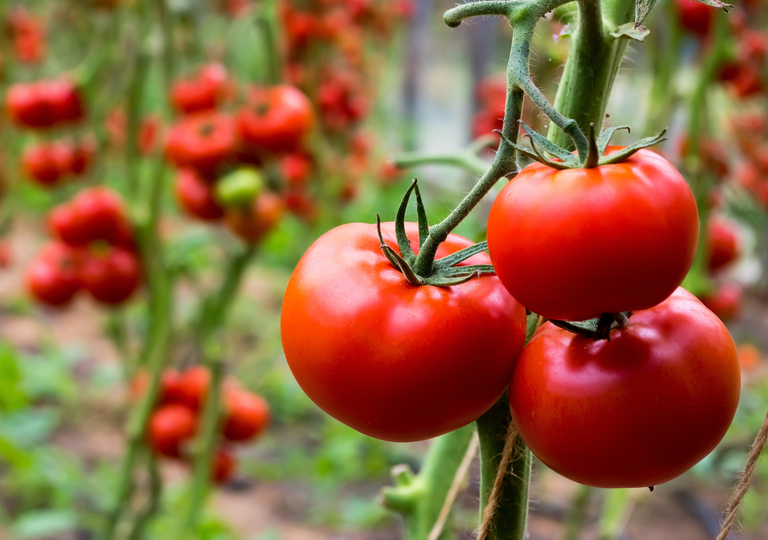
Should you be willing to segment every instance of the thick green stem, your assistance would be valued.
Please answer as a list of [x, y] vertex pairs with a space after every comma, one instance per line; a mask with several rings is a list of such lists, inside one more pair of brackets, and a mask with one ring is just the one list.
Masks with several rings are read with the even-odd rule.
[[[607, 105], [615, 79], [619, 69], [628, 40], [610, 36], [610, 32], [617, 27], [634, 19], [634, 0], [617, 0], [607, 1], [601, 6], [599, 0], [579, 0], [578, 26], [555, 100], [555, 108], [566, 117], [574, 120], [585, 133], [593, 123], [597, 132], [601, 129]], [[548, 139], [565, 148], [574, 148], [573, 139], [554, 123], [549, 126]]]
[[[498, 495], [497, 509], [493, 516], [494, 524], [489, 530], [488, 540], [521, 540], [525, 538], [528, 514], [528, 492], [532, 460], [532, 455], [521, 438], [517, 437], [512, 453], [513, 457], [510, 466], [511, 471], [504, 471], [505, 476]], [[507, 431], [512, 420], [509, 405], [508, 396], [506, 391], [492, 408], [476, 421], [480, 443], [481, 474], [480, 495], [480, 516], [482, 520], [492, 492], [504, 451]]]
[[[405, 466], [399, 466], [392, 470], [396, 486], [385, 488], [382, 492], [382, 502], [385, 507], [400, 514], [404, 521], [407, 540], [426, 540], [439, 516], [457, 471], [473, 437], [473, 427], [470, 425], [437, 438], [433, 441], [424, 460], [424, 465], [417, 477]], [[453, 538], [448, 527], [443, 527], [442, 533], [438, 538], [442, 540]]]

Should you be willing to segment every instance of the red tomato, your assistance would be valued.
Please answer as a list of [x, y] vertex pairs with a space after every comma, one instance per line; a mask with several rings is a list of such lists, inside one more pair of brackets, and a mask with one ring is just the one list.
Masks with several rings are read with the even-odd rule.
[[740, 249], [737, 228], [732, 222], [720, 217], [715, 217], [709, 220], [708, 231], [708, 269], [712, 272], [719, 270], [726, 266], [737, 258], [740, 253]]
[[138, 288], [140, 283], [140, 265], [135, 253], [120, 247], [111, 247], [105, 252], [90, 252], [84, 259], [80, 267], [80, 279], [84, 289], [88, 291], [94, 299], [101, 303], [109, 305], [118, 305], [129, 299]]
[[12, 263], [13, 259], [13, 254], [10, 242], [6, 240], [0, 239], [0, 269], [6, 269], [10, 267]]
[[96, 151], [96, 142], [93, 138], [89, 137], [80, 141], [76, 144], [72, 146], [72, 154], [69, 166], [68, 172], [76, 176], [82, 176], [89, 168], [94, 159]]
[[700, 298], [702, 303], [723, 321], [727, 321], [736, 317], [741, 310], [743, 292], [742, 287], [736, 284], [725, 284], [717, 287], [712, 296], [705, 295]]
[[677, 0], [677, 4], [680, 24], [689, 31], [701, 37], [707, 36], [711, 27], [712, 19], [715, 9], [695, 0]]
[[602, 314], [651, 308], [668, 297], [682, 281], [692, 263], [697, 244], [699, 230], [697, 209], [693, 194], [683, 178], [666, 159], [648, 150], [641, 150], [623, 162], [590, 169], [556, 170], [538, 163], [530, 165], [504, 187], [494, 203], [489, 216], [488, 231], [489, 252], [498, 276], [513, 296], [530, 310], [547, 318], [577, 321], [598, 317]]
[[174, 109], [181, 114], [189, 114], [216, 109], [218, 102], [218, 93], [216, 88], [199, 79], [193, 79], [191, 80], [181, 80], [174, 83], [171, 89], [171, 102]]
[[[157, 405], [165, 405], [173, 403], [181, 403], [179, 390], [180, 386], [180, 375], [178, 371], [172, 368], [166, 368], [163, 372], [161, 378], [161, 385], [157, 399]], [[148, 388], [150, 381], [150, 376], [148, 372], [142, 369], [133, 377], [129, 384], [128, 395], [132, 400], [137, 401], [143, 397]]]
[[200, 409], [204, 403], [210, 381], [210, 375], [208, 369], [202, 366], [194, 366], [181, 373], [178, 385], [178, 400], [189, 408], [196, 411]]
[[740, 371], [735, 346], [725, 326], [691, 294], [681, 288], [654, 308], [633, 313], [626, 327], [612, 331], [610, 340], [597, 341], [573, 334], [547, 323], [535, 335], [525, 348], [514, 368], [509, 391], [512, 415], [520, 434], [530, 449], [544, 464], [565, 477], [583, 484], [607, 488], [654, 486], [677, 477], [710, 453], [724, 436], [734, 416], [740, 393]]
[[299, 150], [302, 140], [313, 124], [313, 113], [310, 101], [300, 90], [292, 86], [282, 85], [265, 88], [251, 88], [249, 95], [249, 104], [237, 113], [237, 126], [243, 142], [256, 150], [269, 154], [277, 154]]
[[224, 422], [223, 434], [226, 439], [232, 441], [246, 441], [254, 438], [260, 434], [266, 426], [269, 420], [269, 405], [262, 397], [243, 390], [231, 390], [224, 395], [226, 411]]
[[254, 244], [259, 242], [276, 227], [283, 215], [283, 202], [277, 195], [266, 191], [259, 194], [250, 207], [228, 209], [225, 216], [226, 224], [232, 232], [246, 242]]
[[171, 128], [166, 145], [166, 155], [176, 166], [193, 168], [203, 173], [214, 174], [217, 169], [233, 157], [238, 142], [236, 126], [233, 120], [230, 116], [217, 112], [208, 112], [184, 118]]
[[[382, 254], [375, 225], [355, 223], [339, 226], [319, 238], [302, 257], [288, 284], [281, 315], [281, 337], [288, 364], [302, 389], [325, 412], [362, 433], [381, 439], [400, 442], [422, 440], [446, 433], [472, 422], [485, 412], [502, 394], [524, 341], [526, 329], [526, 310], [512, 298], [496, 277], [487, 275], [453, 287], [411, 286]], [[473, 244], [460, 236], [450, 235], [437, 252], [441, 258]], [[393, 223], [381, 225], [386, 244], [396, 247]], [[414, 250], [418, 248], [417, 225], [408, 223], [406, 230]], [[483, 253], [470, 258], [465, 264], [488, 264], [488, 257]]]
[[205, 221], [215, 221], [221, 219], [224, 215], [224, 209], [220, 206], [215, 197], [213, 187], [208, 183], [193, 169], [181, 169], [177, 171], [175, 186], [175, 192], [176, 198], [179, 204], [189, 215]]
[[216, 484], [222, 484], [227, 482], [232, 476], [236, 467], [236, 458], [231, 452], [225, 449], [219, 448], [214, 452], [211, 475], [211, 480]]
[[85, 115], [83, 103], [78, 89], [74, 82], [66, 79], [57, 79], [59, 80], [43, 81], [38, 83], [41, 87], [41, 92], [46, 103], [49, 108], [56, 123], [70, 123], [80, 121]]
[[167, 457], [178, 458], [182, 456], [183, 445], [194, 437], [196, 430], [196, 417], [194, 412], [185, 406], [171, 403], [160, 408], [152, 415], [148, 428], [148, 435], [150, 446], [159, 454]]
[[80, 246], [100, 240], [127, 247], [130, 242], [130, 229], [122, 199], [118, 194], [108, 188], [100, 187], [93, 187], [81, 191], [74, 199], [55, 208], [49, 218], [49, 226], [53, 234], [57, 236], [64, 242], [73, 246]]
[[50, 187], [59, 183], [70, 171], [74, 155], [73, 149], [69, 145], [62, 143], [42, 143], [30, 145], [24, 149], [22, 156], [22, 165], [29, 178], [39, 185], [45, 187]]
[[5, 103], [7, 114], [14, 123], [20, 126], [36, 129], [47, 128], [52, 126], [57, 122], [50, 108], [46, 102], [40, 84], [34, 83], [17, 83], [10, 86], [6, 94]]
[[312, 173], [312, 162], [310, 158], [304, 154], [300, 153], [295, 153], [284, 156], [281, 161], [281, 171], [286, 183], [290, 186], [304, 186], [308, 181]]
[[43, 304], [58, 307], [68, 304], [79, 290], [81, 286], [77, 271], [78, 265], [78, 259], [77, 254], [64, 244], [52, 243], [45, 247], [28, 268], [26, 274], [26, 281], [27, 289], [34, 298]]

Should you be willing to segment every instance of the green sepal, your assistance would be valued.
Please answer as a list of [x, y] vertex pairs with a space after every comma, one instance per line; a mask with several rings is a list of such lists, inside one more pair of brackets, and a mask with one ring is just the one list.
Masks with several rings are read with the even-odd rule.
[[405, 230], [405, 217], [409, 201], [411, 194], [416, 186], [416, 180], [414, 179], [405, 194], [399, 206], [395, 220], [395, 230], [398, 246], [402, 255], [402, 258], [410, 264], [415, 260], [416, 256], [412, 249]]
[[440, 275], [432, 276], [424, 280], [425, 284], [440, 287], [449, 287], [465, 283], [475, 278], [480, 277], [481, 273], [479, 272], [476, 272], [456, 277], [448, 277]]
[[429, 224], [425, 209], [417, 183], [417, 179], [414, 177], [413, 184], [416, 197], [417, 217], [417, 221], [419, 233], [419, 246], [421, 249], [429, 234]]
[[583, 168], [596, 168], [599, 164], [600, 155], [596, 138], [595, 133], [594, 123], [590, 123], [589, 127], [588, 142], [588, 152], [583, 164], [582, 165]]
[[511, 146], [519, 152], [525, 155], [534, 161], [541, 163], [555, 169], [562, 170], [573, 168], [568, 166], [563, 163], [550, 160], [540, 154], [533, 143], [532, 138], [531, 140], [532, 150], [512, 142], [499, 130], [494, 130], [502, 139], [505, 143]]
[[597, 141], [598, 152], [600, 156], [604, 156], [606, 150], [609, 143], [615, 132], [619, 130], [626, 129], [628, 133], [631, 133], [631, 128], [625, 125], [623, 126], [618, 126], [607, 128], [603, 131]]
[[602, 156], [599, 161], [599, 165], [604, 165], [618, 163], [625, 160], [641, 149], [648, 148], [666, 140], [664, 136], [668, 131], [667, 127], [658, 134], [654, 136], [642, 139], [623, 149], [607, 156]]
[[414, 273], [407, 262], [392, 248], [385, 243], [381, 230], [381, 222], [379, 214], [377, 214], [377, 231], [380, 242], [380, 248], [385, 256], [390, 262], [394, 266], [400, 270], [408, 283], [415, 286], [422, 285], [426, 282]]
[[534, 130], [524, 122], [521, 119], [520, 124], [531, 139], [531, 140], [548, 153], [562, 160], [565, 165], [577, 166], [577, 159], [571, 152], [551, 142], [545, 137]]
[[722, 9], [726, 13], [728, 13], [730, 9], [733, 9], [734, 5], [725, 3], [720, 0], [696, 0], [701, 3], [715, 8]]
[[606, 340], [610, 341], [610, 331], [624, 327], [632, 313], [629, 311], [618, 313], [605, 313], [599, 318], [591, 319], [584, 321], [565, 321], [550, 319], [546, 319], [552, 324], [567, 331], [596, 340]]
[[487, 250], [487, 241], [483, 241], [463, 249], [445, 257], [436, 260], [433, 267], [435, 270], [449, 268], [477, 254]]
[[476, 265], [456, 266], [449, 268], [442, 272], [443, 275], [452, 277], [470, 274], [495, 274], [495, 268], [490, 264], [482, 264], [480, 265]]

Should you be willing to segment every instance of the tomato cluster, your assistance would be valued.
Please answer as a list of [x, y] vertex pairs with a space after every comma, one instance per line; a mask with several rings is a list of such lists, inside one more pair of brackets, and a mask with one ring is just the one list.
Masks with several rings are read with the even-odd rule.
[[36, 64], [43, 61], [46, 54], [45, 29], [41, 20], [27, 11], [23, 6], [16, 4], [7, 12], [6, 27], [13, 46], [14, 55], [21, 63]]
[[134, 248], [133, 235], [122, 200], [116, 193], [106, 188], [90, 188], [82, 191], [70, 201], [55, 208], [49, 216], [49, 229], [55, 240], [47, 245], [27, 269], [26, 280], [28, 291], [37, 301], [50, 306], [59, 307], [67, 305], [82, 288], [94, 299], [101, 304], [112, 306], [124, 303], [135, 293], [141, 282], [140, 262]]
[[[150, 447], [159, 455], [188, 462], [190, 457], [189, 446], [197, 431], [210, 382], [210, 373], [205, 367], [195, 366], [180, 372], [171, 368], [165, 370], [162, 375], [160, 391], [148, 426], [147, 437]], [[269, 421], [269, 406], [263, 398], [242, 388], [235, 380], [226, 380], [223, 386], [223, 410], [219, 436], [221, 440], [213, 458], [211, 476], [216, 483], [226, 482], [234, 472], [237, 463], [230, 447], [234, 444], [252, 441], [264, 431]], [[149, 382], [147, 372], [140, 372], [132, 381], [130, 390], [132, 398], [139, 399], [145, 392]]]
[[[176, 199], [187, 214], [201, 220], [211, 222], [223, 220], [232, 232], [248, 243], [257, 243], [278, 224], [285, 207], [306, 217], [313, 217], [315, 210], [312, 199], [304, 196], [303, 190], [313, 173], [314, 161], [305, 149], [305, 141], [314, 124], [314, 113], [310, 100], [299, 90], [290, 84], [264, 87], [248, 86], [238, 91], [236, 84], [228, 80], [226, 71], [220, 64], [207, 64], [194, 79], [178, 81], [172, 89], [170, 99], [174, 106], [183, 116], [170, 128], [165, 147], [165, 155], [178, 169], [175, 185]], [[226, 195], [225, 182], [238, 182], [247, 177], [254, 178], [251, 197], [238, 196], [235, 201]], [[232, 114], [223, 110], [232, 101], [236, 111]], [[266, 174], [265, 167], [274, 163], [278, 165]]]
[[76, 141], [65, 141], [44, 142], [32, 144], [24, 149], [21, 160], [22, 166], [26, 175], [35, 183], [43, 187], [50, 187], [55, 186], [72, 177], [79, 177], [86, 173], [90, 167], [95, 155], [96, 149], [95, 141], [91, 138], [86, 138]]
[[[334, 197], [341, 202], [347, 202], [357, 197], [361, 179], [371, 167], [371, 137], [363, 128], [363, 123], [370, 115], [378, 87], [376, 82], [381, 62], [376, 55], [391, 39], [392, 33], [414, 13], [415, 3], [411, 0], [397, 0], [393, 2], [381, 2], [373, 0], [345, 0], [341, 2], [325, 0], [309, 0], [302, 2], [280, 2], [280, 18], [287, 40], [288, 63], [286, 73], [288, 80], [299, 87], [313, 102], [318, 112], [318, 128], [323, 133], [322, 145], [316, 151], [322, 154], [322, 175], [326, 184], [332, 182], [335, 189]], [[310, 202], [317, 197], [307, 185], [290, 187], [289, 208], [302, 217], [311, 219], [316, 211]], [[386, 183], [401, 176], [393, 174], [382, 174], [376, 179]]]

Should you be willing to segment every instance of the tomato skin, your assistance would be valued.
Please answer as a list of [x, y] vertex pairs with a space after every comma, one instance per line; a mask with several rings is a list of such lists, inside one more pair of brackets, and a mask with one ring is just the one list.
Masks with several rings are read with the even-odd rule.
[[223, 435], [228, 441], [246, 441], [257, 437], [263, 430], [269, 422], [269, 405], [263, 397], [241, 390], [231, 390], [225, 394], [226, 415], [224, 420]]
[[57, 184], [68, 174], [73, 157], [73, 152], [72, 148], [62, 143], [54, 143], [52, 144], [32, 144], [24, 149], [21, 160], [23, 168], [27, 176], [37, 184], [43, 187], [51, 187]]
[[9, 117], [16, 125], [36, 129], [41, 129], [53, 126], [56, 122], [51, 110], [46, 104], [39, 85], [35, 83], [18, 83], [10, 86], [5, 97], [5, 106]]
[[215, 199], [212, 186], [208, 183], [193, 169], [181, 169], [177, 172], [175, 184], [175, 192], [176, 198], [179, 204], [190, 216], [206, 221], [215, 221], [221, 219], [224, 215], [224, 210]]
[[712, 295], [704, 295], [700, 297], [701, 302], [724, 322], [733, 319], [740, 313], [741, 309], [743, 295], [743, 291], [742, 287], [736, 284], [724, 284], [717, 287]]
[[622, 163], [591, 169], [556, 170], [537, 163], [528, 166], [502, 189], [491, 209], [488, 226], [489, 252], [498, 276], [513, 296], [531, 311], [550, 319], [578, 321], [598, 317], [603, 313], [640, 310], [652, 307], [668, 297], [682, 281], [693, 261], [699, 234], [698, 213], [693, 195], [685, 180], [666, 159], [648, 150], [641, 150]]
[[[400, 442], [423, 440], [463, 427], [483, 414], [502, 394], [525, 338], [526, 310], [513, 299], [495, 276], [481, 276], [461, 285], [444, 288], [429, 286], [412, 287], [382, 254], [375, 224], [351, 223], [332, 229], [315, 242], [303, 256], [288, 283], [281, 315], [281, 337], [288, 364], [300, 386], [322, 410], [353, 428], [375, 438]], [[473, 244], [460, 236], [452, 235], [437, 250], [440, 258]], [[382, 224], [383, 239], [393, 248], [397, 245], [392, 222]], [[418, 247], [416, 224], [408, 223], [406, 230], [412, 245]], [[479, 253], [464, 264], [488, 264], [488, 257]]]
[[180, 376], [177, 390], [176, 399], [190, 409], [194, 411], [198, 411], [204, 403], [210, 382], [210, 374], [207, 368], [203, 366], [194, 366], [184, 371]]
[[633, 314], [625, 328], [611, 331], [611, 341], [597, 341], [565, 331], [547, 323], [537, 332], [520, 355], [512, 376], [509, 394], [513, 418], [524, 441], [541, 461], [560, 474], [579, 483], [606, 488], [654, 486], [677, 477], [707, 455], [721, 440], [733, 419], [740, 395], [740, 371], [735, 345], [723, 323], [691, 294], [679, 287], [674, 294], [657, 306]]
[[216, 484], [222, 484], [227, 482], [232, 476], [236, 467], [236, 458], [231, 452], [223, 448], [219, 448], [215, 452], [213, 456], [211, 475], [211, 480]]
[[264, 88], [251, 88], [249, 98], [249, 104], [240, 110], [236, 118], [240, 135], [244, 143], [261, 152], [279, 154], [298, 150], [302, 140], [314, 123], [314, 116], [309, 99], [298, 88], [287, 85], [281, 85]]
[[195, 413], [187, 407], [177, 404], [171, 404], [160, 407], [152, 416], [148, 428], [148, 437], [150, 445], [155, 452], [166, 457], [177, 458], [182, 457], [182, 445], [195, 436], [197, 419]]
[[712, 23], [712, 18], [714, 14], [714, 9], [695, 0], [677, 0], [678, 15], [680, 24], [687, 30], [701, 37], [706, 37], [709, 33]]
[[193, 168], [204, 174], [215, 174], [218, 168], [232, 158], [238, 143], [238, 136], [233, 119], [228, 115], [217, 112], [206, 112], [183, 118], [171, 128], [166, 145], [166, 155], [176, 166]]
[[740, 250], [738, 235], [736, 227], [733, 223], [723, 218], [714, 218], [710, 220], [708, 227], [708, 254], [707, 265], [709, 270], [713, 272], [717, 271], [725, 267], [739, 256]]
[[44, 304], [55, 307], [62, 307], [69, 303], [80, 289], [81, 285], [77, 271], [79, 263], [78, 256], [72, 249], [62, 243], [52, 243], [45, 247], [28, 268], [26, 274], [26, 285], [29, 292], [35, 299]]
[[225, 217], [226, 224], [233, 233], [242, 239], [245, 243], [255, 244], [263, 240], [266, 235], [274, 229], [281, 220], [284, 210], [284, 205], [279, 196], [266, 191], [259, 194], [250, 206], [245, 208], [234, 208], [227, 211]]
[[130, 298], [138, 288], [140, 284], [140, 265], [138, 259], [131, 251], [118, 247], [111, 247], [107, 253], [91, 253], [86, 256], [80, 266], [80, 279], [84, 289], [88, 291], [94, 299], [103, 304], [110, 305], [117, 305], [121, 304]]

